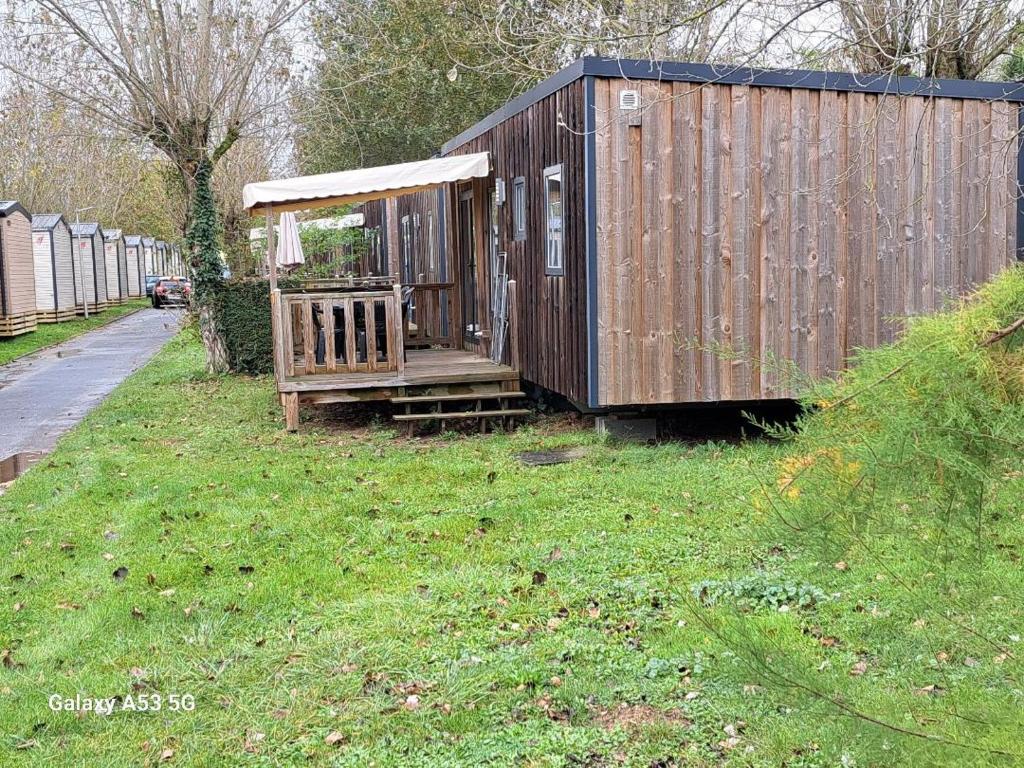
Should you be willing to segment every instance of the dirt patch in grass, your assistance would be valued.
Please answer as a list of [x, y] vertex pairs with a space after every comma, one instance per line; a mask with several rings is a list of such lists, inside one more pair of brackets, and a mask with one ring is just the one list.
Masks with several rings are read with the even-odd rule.
[[619, 728], [632, 731], [655, 725], [666, 725], [684, 727], [689, 727], [693, 723], [678, 710], [661, 710], [646, 704], [631, 704], [624, 703], [612, 708], [602, 708], [592, 711], [592, 721], [601, 728], [611, 731]]

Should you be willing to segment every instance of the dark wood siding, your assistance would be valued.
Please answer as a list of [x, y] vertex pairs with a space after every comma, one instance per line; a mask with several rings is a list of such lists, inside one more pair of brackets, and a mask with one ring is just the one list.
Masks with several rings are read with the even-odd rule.
[[[403, 195], [396, 198], [398, 216], [399, 252], [401, 258], [404, 237], [402, 223], [403, 217], [409, 217], [409, 230], [411, 234], [411, 280], [403, 276], [403, 282], [422, 283], [441, 282], [446, 268], [442, 247], [441, 228], [444, 224], [439, 205], [439, 190], [425, 190], [408, 195]], [[367, 246], [358, 263], [357, 273], [364, 276], [387, 274], [386, 234], [388, 228], [386, 222], [386, 201], [382, 199], [363, 204], [359, 210], [365, 215], [363, 227], [368, 239]], [[383, 252], [379, 253], [371, 240], [373, 230], [380, 230], [379, 246]], [[433, 223], [432, 235], [430, 223], [432, 219]]]
[[[485, 238], [488, 193], [498, 179], [505, 180], [506, 200], [499, 210], [499, 249], [507, 252], [509, 277], [517, 282], [519, 367], [523, 378], [581, 404], [587, 402], [587, 354], [585, 190], [584, 80], [577, 80], [447, 153], [462, 154], [487, 151], [491, 153], [492, 178], [472, 183], [478, 236], [478, 300], [485, 329], [490, 325], [489, 287], [491, 278]], [[543, 184], [544, 168], [562, 164], [564, 276], [545, 275], [545, 251], [546, 233]], [[514, 239], [512, 203], [513, 179], [525, 177], [526, 199], [526, 238], [520, 241]], [[455, 233], [459, 185], [450, 185], [447, 197], [449, 250], [452, 264], [458, 265]], [[478, 344], [465, 344], [484, 352], [488, 346], [486, 337]], [[510, 338], [506, 350], [514, 346]]]
[[[596, 79], [599, 403], [605, 406], [781, 398], [796, 394], [778, 365], [790, 360], [811, 377], [829, 376], [843, 367], [852, 350], [895, 340], [906, 317], [933, 311], [1015, 261], [1018, 105], [1005, 102], [739, 85], [707, 85]], [[625, 89], [641, 91], [641, 111], [620, 112], [619, 93]]]

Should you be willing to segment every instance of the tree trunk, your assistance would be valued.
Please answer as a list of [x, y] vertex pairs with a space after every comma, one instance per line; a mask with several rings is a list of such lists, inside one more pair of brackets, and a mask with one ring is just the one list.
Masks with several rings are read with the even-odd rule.
[[216, 317], [211, 307], [207, 305], [199, 307], [198, 314], [199, 329], [206, 355], [206, 372], [212, 374], [221, 374], [229, 371], [229, 358], [225, 341], [217, 326]]
[[220, 228], [212, 185], [212, 162], [206, 157], [199, 161], [192, 179], [191, 224], [187, 240], [193, 281], [193, 304], [198, 313], [199, 328], [206, 354], [207, 373], [219, 374], [229, 372], [229, 363], [226, 344], [218, 327], [215, 307], [218, 291], [223, 281], [223, 266], [220, 255]]

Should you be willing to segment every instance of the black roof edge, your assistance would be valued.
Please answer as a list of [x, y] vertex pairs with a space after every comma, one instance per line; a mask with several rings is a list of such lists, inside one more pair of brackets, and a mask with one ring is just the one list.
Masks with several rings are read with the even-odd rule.
[[445, 155], [581, 77], [588, 76], [669, 82], [711, 83], [866, 93], [880, 95], [917, 96], [1024, 103], [1024, 82], [962, 80], [901, 76], [890, 74], [863, 74], [793, 69], [768, 69], [696, 63], [596, 57], [582, 57], [500, 108], [444, 144], [440, 154]]
[[485, 118], [454, 137], [443, 145], [440, 152], [442, 156], [494, 127], [545, 98], [561, 88], [583, 77], [586, 58], [580, 58], [524, 93], [508, 102]]
[[18, 201], [3, 201], [12, 203], [12, 204], [0, 209], [0, 217], [5, 217], [15, 212], [21, 212], [31, 223], [32, 215]]

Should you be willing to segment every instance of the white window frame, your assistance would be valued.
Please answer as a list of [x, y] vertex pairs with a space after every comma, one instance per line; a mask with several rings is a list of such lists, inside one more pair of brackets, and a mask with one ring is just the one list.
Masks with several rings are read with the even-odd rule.
[[427, 211], [427, 237], [428, 259], [428, 270], [433, 274], [437, 268], [437, 251], [435, 239], [435, 228], [434, 215], [433, 211]]
[[514, 177], [512, 188], [513, 232], [513, 241], [526, 241], [526, 197], [525, 176]]
[[[545, 275], [558, 276], [564, 275], [564, 182], [561, 163], [544, 169], [543, 174], [544, 201], [545, 243]], [[558, 176], [560, 214], [556, 223], [551, 216], [549, 193], [549, 178]]]

